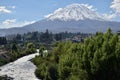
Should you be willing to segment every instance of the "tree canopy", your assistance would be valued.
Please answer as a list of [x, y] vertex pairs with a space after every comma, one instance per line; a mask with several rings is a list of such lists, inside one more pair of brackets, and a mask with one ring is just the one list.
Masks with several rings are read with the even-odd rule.
[[[33, 59], [33, 61], [37, 66], [36, 72], [35, 72], [37, 76], [38, 77], [44, 80], [119, 80], [120, 78], [120, 38], [117, 34], [113, 34], [111, 30], [109, 29], [106, 33], [102, 34], [104, 33], [97, 32], [95, 36], [91, 36], [91, 37], [85, 39], [83, 43], [62, 42], [61, 42], [55, 47], [51, 56], [44, 57], [38, 56]], [[49, 69], [52, 69], [55, 73], [56, 74], [52, 74]], [[52, 77], [53, 76], [55, 77]]]

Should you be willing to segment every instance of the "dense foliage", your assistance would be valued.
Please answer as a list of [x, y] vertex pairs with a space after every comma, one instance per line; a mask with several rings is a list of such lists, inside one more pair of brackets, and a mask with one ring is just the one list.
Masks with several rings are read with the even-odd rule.
[[49, 53], [49, 55], [47, 56], [42, 57], [40, 56], [36, 56], [33, 60], [34, 64], [37, 65], [37, 69], [36, 69], [35, 73], [37, 77], [43, 80], [82, 80], [119, 80], [120, 78], [120, 39], [118, 35], [117, 34], [113, 34], [110, 29], [105, 33], [96, 33], [96, 36], [92, 36], [88, 38], [87, 37], [83, 43], [82, 43], [62, 42], [58, 43], [56, 47], [54, 48], [53, 52]]
[[8, 44], [7, 43], [7, 39], [4, 37], [0, 37], [0, 45]]

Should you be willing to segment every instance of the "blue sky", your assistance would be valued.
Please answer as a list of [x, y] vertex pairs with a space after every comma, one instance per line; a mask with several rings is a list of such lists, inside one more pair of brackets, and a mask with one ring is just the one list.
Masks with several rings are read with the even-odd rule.
[[101, 14], [105, 14], [106, 16], [111, 18], [112, 19], [116, 21], [120, 21], [119, 12], [120, 14], [120, 0], [0, 0], [0, 28], [4, 28], [17, 27], [32, 23], [36, 22], [34, 21], [38, 21], [45, 18], [44, 17], [44, 16], [49, 14], [55, 11], [56, 9], [65, 7], [66, 6], [73, 3], [87, 4], [92, 5], [94, 9], [96, 9], [97, 12]]

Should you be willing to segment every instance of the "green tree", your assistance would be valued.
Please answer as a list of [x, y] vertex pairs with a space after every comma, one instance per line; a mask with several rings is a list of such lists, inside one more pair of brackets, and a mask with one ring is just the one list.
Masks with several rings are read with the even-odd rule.
[[[58, 80], [56, 79], [63, 80], [119, 80], [120, 78], [120, 38], [117, 34], [113, 34], [111, 30], [109, 28], [107, 32], [103, 34], [104, 33], [97, 32], [95, 36], [90, 36], [90, 37], [85, 39], [83, 43], [82, 43], [62, 42], [58, 43], [53, 50], [53, 54], [50, 55], [52, 56], [42, 58], [41, 56], [35, 58], [35, 64], [37, 64], [38, 68], [36, 71], [36, 75], [42, 79], [45, 80], [51, 80], [53, 79]], [[53, 77], [57, 76], [51, 73], [54, 72], [54, 70], [58, 77], [54, 78]], [[50, 65], [53, 64], [55, 65]], [[57, 74], [56, 72], [57, 70]]]
[[0, 37], [0, 45], [4, 45], [7, 44], [7, 39], [4, 37]]
[[27, 45], [26, 52], [24, 53], [28, 54], [35, 53], [36, 52], [35, 45], [32, 43], [27, 43]]

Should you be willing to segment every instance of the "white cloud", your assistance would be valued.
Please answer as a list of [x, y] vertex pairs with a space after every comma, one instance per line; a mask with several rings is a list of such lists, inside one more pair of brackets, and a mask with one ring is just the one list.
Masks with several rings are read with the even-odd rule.
[[15, 9], [17, 7], [15, 6], [0, 6], [0, 13], [12, 13], [12, 10], [9, 9]]
[[46, 15], [43, 17], [48, 18], [52, 15], [53, 15], [52, 12], [51, 14]]
[[[18, 22], [19, 27], [25, 26], [26, 25], [35, 23], [37, 21], [24, 21], [19, 23]], [[19, 26], [19, 24], [20, 24], [20, 25]]]
[[16, 22], [16, 19], [8, 19], [4, 21], [1, 23], [4, 25], [9, 25]]
[[101, 15], [105, 18], [104, 19], [108, 20], [112, 20], [114, 18], [118, 16], [114, 13], [112, 14], [103, 14]]
[[6, 8], [6, 6], [0, 6], [0, 12], [3, 13], [11, 13], [12, 11]]
[[113, 1], [110, 7], [111, 8], [117, 13], [120, 13], [120, 0], [113, 0]]
[[7, 28], [18, 27], [22, 27], [29, 24], [35, 23], [37, 21], [18, 21], [15, 19], [8, 19], [6, 20], [1, 23], [0, 24], [0, 28]]
[[82, 5], [93, 11], [94, 11], [98, 10], [91, 5], [87, 4], [80, 4]]
[[44, 16], [46, 18], [48, 18], [54, 14], [55, 14], [63, 9], [64, 8], [58, 8], [58, 9], [54, 11], [55, 12]]
[[[112, 19], [120, 16], [120, 0], [113, 0], [110, 6], [111, 10], [112, 9], [114, 10], [109, 13], [111, 14], [103, 14], [103, 18], [104, 17], [107, 19]], [[114, 11], [114, 12], [113, 13], [113, 11]]]

